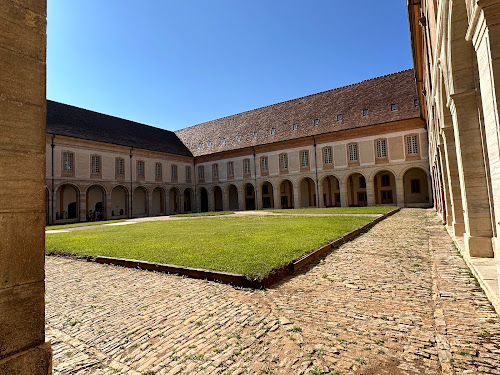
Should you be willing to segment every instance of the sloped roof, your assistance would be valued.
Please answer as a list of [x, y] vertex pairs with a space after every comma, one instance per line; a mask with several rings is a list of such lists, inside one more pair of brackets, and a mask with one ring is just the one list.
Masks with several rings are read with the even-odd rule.
[[[180, 139], [190, 150], [194, 156], [198, 156], [303, 137], [391, 122], [419, 117], [419, 108], [414, 105], [416, 93], [413, 69], [408, 70], [371, 79], [347, 86], [275, 104], [207, 122], [179, 130], [175, 132]], [[397, 104], [397, 111], [391, 111], [391, 104]], [[362, 116], [363, 109], [368, 109], [368, 116]], [[319, 119], [319, 126], [314, 125], [314, 119]], [[337, 121], [338, 114], [342, 114], [342, 121]], [[293, 130], [293, 124], [297, 124], [297, 130]], [[274, 127], [274, 134], [270, 132]]]
[[88, 140], [108, 143], [118, 145], [186, 156], [192, 156], [191, 152], [173, 132], [166, 130], [85, 109], [57, 102], [51, 100], [47, 100], [47, 117], [46, 132], [50, 134], [60, 135]]

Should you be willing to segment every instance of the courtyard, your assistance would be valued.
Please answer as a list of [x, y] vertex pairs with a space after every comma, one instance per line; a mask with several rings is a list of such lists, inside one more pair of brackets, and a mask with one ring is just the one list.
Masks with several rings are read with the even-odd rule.
[[380, 223], [365, 234], [267, 290], [245, 290], [223, 284], [152, 272], [96, 264], [50, 256], [46, 260], [46, 321], [47, 337], [52, 342], [55, 374], [281, 374], [377, 374], [500, 373], [500, 319], [452, 243], [441, 222], [432, 210], [405, 209]]

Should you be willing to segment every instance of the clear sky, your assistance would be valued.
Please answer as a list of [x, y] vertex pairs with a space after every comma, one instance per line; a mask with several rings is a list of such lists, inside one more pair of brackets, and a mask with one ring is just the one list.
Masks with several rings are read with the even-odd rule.
[[229, 115], [357, 82], [362, 80], [411, 68], [412, 64], [405, 0], [366, 1], [304, 0], [48, 0], [47, 95], [49, 99], [164, 128], [174, 130]]

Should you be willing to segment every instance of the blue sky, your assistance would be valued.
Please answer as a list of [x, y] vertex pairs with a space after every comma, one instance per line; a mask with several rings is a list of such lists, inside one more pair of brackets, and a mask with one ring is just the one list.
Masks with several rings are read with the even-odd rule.
[[370, 1], [302, 0], [141, 0], [48, 0], [47, 95], [49, 99], [172, 130], [290, 99], [311, 94], [412, 67], [405, 0]]

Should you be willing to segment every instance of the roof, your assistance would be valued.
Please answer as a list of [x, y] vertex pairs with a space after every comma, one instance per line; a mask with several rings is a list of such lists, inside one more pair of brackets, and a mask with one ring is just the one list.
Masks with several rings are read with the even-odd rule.
[[47, 133], [112, 144], [186, 156], [193, 156], [189, 150], [178, 137], [176, 134], [170, 131], [108, 115], [103, 114], [89, 110], [53, 101], [47, 99], [47, 116], [46, 131]]
[[[310, 136], [415, 118], [419, 118], [419, 108], [415, 106], [416, 93], [413, 69], [410, 69], [323, 92], [275, 104], [207, 122], [179, 130], [175, 132], [180, 139], [190, 150], [195, 157], [214, 153]], [[391, 112], [391, 104], [397, 104], [397, 110]], [[368, 109], [368, 115], [362, 116], [363, 109]], [[343, 115], [341, 121], [336, 121], [339, 114]], [[314, 125], [314, 119], [319, 119], [319, 125]], [[293, 131], [293, 124], [297, 124], [297, 129]]]

